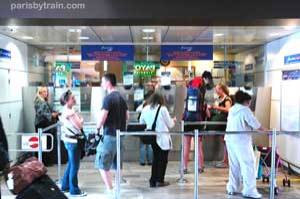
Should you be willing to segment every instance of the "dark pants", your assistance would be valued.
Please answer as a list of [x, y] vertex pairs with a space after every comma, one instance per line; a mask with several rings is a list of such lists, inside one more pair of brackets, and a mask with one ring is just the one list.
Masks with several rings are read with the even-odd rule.
[[163, 150], [159, 147], [157, 143], [155, 142], [153, 145], [152, 143], [153, 155], [152, 169], [151, 172], [150, 185], [155, 185], [157, 181], [163, 183], [167, 166], [168, 160], [168, 156], [169, 150]]

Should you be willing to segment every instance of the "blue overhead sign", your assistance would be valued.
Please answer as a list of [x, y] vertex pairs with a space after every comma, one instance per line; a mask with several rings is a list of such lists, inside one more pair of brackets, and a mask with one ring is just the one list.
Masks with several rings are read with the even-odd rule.
[[283, 71], [282, 74], [282, 80], [299, 80], [300, 78], [300, 70], [290, 70], [288, 71]]
[[0, 48], [0, 58], [11, 59], [11, 52], [7, 50]]
[[134, 46], [132, 45], [82, 45], [81, 50], [82, 60], [86, 60], [86, 61], [90, 60], [105, 61], [127, 61], [134, 60]]
[[198, 60], [213, 60], [213, 46], [211, 45], [162, 45], [161, 48], [161, 60], [175, 60], [179, 61]]
[[299, 63], [300, 61], [300, 54], [296, 54], [292, 55], [286, 56], [284, 58], [284, 64], [292, 64]]

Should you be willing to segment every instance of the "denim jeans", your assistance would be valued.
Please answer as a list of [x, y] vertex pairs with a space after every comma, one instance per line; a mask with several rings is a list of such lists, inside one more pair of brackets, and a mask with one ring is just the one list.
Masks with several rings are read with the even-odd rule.
[[[148, 163], [152, 163], [153, 157], [153, 151], [151, 145], [149, 145], [143, 144], [140, 140], [140, 163], [143, 164]], [[147, 163], [146, 161], [147, 159]]]
[[66, 191], [69, 190], [70, 192], [70, 194], [78, 194], [81, 192], [78, 186], [78, 172], [80, 165], [80, 150], [77, 143], [65, 143], [65, 147], [67, 151], [68, 155], [68, 161], [67, 166], [65, 169], [65, 171], [62, 182], [62, 191]]

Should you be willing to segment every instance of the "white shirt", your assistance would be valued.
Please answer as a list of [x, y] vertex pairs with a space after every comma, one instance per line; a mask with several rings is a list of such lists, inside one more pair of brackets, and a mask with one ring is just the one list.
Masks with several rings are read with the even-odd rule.
[[[236, 103], [229, 111], [229, 114], [228, 114], [226, 131], [251, 131], [257, 129], [261, 127], [261, 125], [255, 117], [249, 107]], [[245, 144], [252, 144], [252, 136], [249, 134], [226, 134], [225, 137], [226, 143], [237, 144], [241, 145]]]
[[[154, 130], [158, 133], [156, 137], [156, 141], [162, 150], [170, 150], [172, 147], [172, 142], [170, 134], [166, 133], [159, 133], [162, 132], [169, 132], [170, 128], [174, 127], [175, 124], [168, 111], [166, 107], [165, 106], [161, 106], [158, 116], [156, 124], [156, 129]], [[148, 105], [143, 108], [140, 118], [140, 123], [145, 124], [147, 125], [147, 129], [151, 129], [158, 109], [159, 105], [153, 108], [149, 105]]]
[[61, 128], [62, 135], [62, 139], [64, 142], [73, 143], [77, 143], [77, 139], [73, 139], [73, 138], [66, 137], [66, 135], [73, 136], [74, 136], [74, 133], [78, 134], [82, 134], [81, 133], [80, 129], [76, 128], [74, 124], [67, 118], [75, 113], [75, 111], [72, 107], [72, 109], [69, 108], [65, 105], [62, 110], [62, 113], [60, 117], [59, 118], [60, 120], [63, 124]]

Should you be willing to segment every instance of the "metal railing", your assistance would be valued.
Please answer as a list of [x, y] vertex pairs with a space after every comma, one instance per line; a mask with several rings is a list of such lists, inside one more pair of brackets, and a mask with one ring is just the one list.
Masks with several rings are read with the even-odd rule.
[[[216, 135], [235, 134], [250, 134], [257, 135], [263, 131], [241, 131], [237, 132], [233, 131], [229, 132], [215, 131], [202, 131], [203, 126], [212, 125], [226, 125], [226, 122], [211, 122], [207, 121], [199, 122], [187, 122], [181, 121], [181, 131], [159, 132], [162, 133], [167, 133], [173, 136], [181, 136], [180, 178], [179, 177], [178, 183], [182, 185], [188, 181], [184, 177], [183, 169], [184, 143], [184, 135], [194, 136], [194, 199], [199, 199], [199, 182], [198, 175], [199, 177], [198, 168], [199, 168], [198, 161], [198, 153], [199, 155], [198, 146], [199, 146], [198, 139], [199, 136], [207, 135], [210, 136]], [[271, 131], [266, 131], [264, 135], [270, 135], [272, 139], [271, 145], [272, 149], [271, 154], [271, 161], [270, 184], [270, 194], [269, 198], [274, 199], [275, 194], [276, 176], [275, 160], [276, 154], [276, 148], [277, 144], [276, 141], [277, 135], [288, 134], [295, 135], [300, 138], [300, 135], [298, 131], [276, 131], [276, 128]], [[125, 135], [134, 136], [132, 135], [144, 136], [157, 135], [157, 132], [142, 131], [130, 132], [117, 130], [116, 140], [117, 142], [117, 159], [116, 184], [116, 199], [121, 199], [121, 185], [120, 187], [121, 179], [121, 136]], [[60, 147], [61, 139], [61, 127], [62, 123], [60, 122], [40, 130], [39, 128], [38, 133], [40, 137], [44, 131], [45, 132], [54, 128], [57, 128], [57, 143], [58, 163], [58, 167], [57, 174], [60, 182], [61, 177], [61, 145]], [[194, 131], [185, 132], [184, 129], [190, 126], [196, 127]], [[94, 123], [84, 123], [89, 128], [95, 128], [96, 124]]]
[[[198, 161], [198, 144], [199, 146], [198, 139], [199, 136], [207, 135], [211, 136], [215, 135], [236, 134], [250, 134], [257, 135], [263, 131], [232, 131], [228, 132], [216, 131], [199, 131], [200, 127], [203, 127], [203, 125], [223, 125], [227, 122], [182, 122], [181, 127], [182, 131], [177, 132], [173, 131], [167, 132], [158, 132], [161, 133], [167, 133], [171, 135], [180, 135], [182, 139], [181, 144], [181, 160], [180, 179], [177, 181], [181, 183], [187, 182], [186, 181], [183, 176], [183, 135], [193, 135], [194, 137], [194, 180], [194, 199], [199, 199], [199, 183], [198, 174], [199, 176], [198, 169], [199, 168]], [[133, 132], [129, 132], [117, 130], [116, 140], [117, 142], [117, 160], [116, 183], [116, 199], [121, 199], [121, 188], [120, 184], [121, 180], [121, 158], [120, 152], [121, 154], [120, 141], [121, 141], [120, 136], [125, 135], [137, 135], [144, 136], [157, 135], [157, 132], [141, 131]], [[270, 135], [272, 138], [272, 143], [271, 148], [272, 146], [271, 157], [271, 170], [270, 179], [271, 177], [270, 186], [270, 194], [269, 198], [274, 199], [275, 193], [275, 183], [276, 185], [275, 178], [276, 172], [275, 168], [276, 146], [276, 137], [278, 133], [275, 128], [271, 131], [265, 131], [265, 135]], [[195, 131], [185, 132], [183, 130], [187, 125], [191, 125], [196, 126]], [[283, 134], [285, 132], [278, 132]]]
[[[56, 133], [57, 143], [57, 173], [58, 183], [60, 183], [61, 179], [61, 147], [61, 127], [63, 123], [59, 121], [58, 122], [43, 129], [39, 128], [38, 131], [39, 136], [43, 133], [53, 129], [55, 128], [57, 129]], [[42, 161], [42, 153], [39, 154], [41, 154], [41, 158], [39, 155], [39, 160]]]

